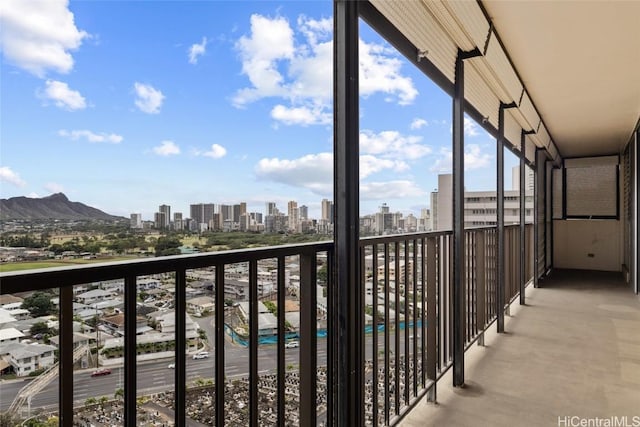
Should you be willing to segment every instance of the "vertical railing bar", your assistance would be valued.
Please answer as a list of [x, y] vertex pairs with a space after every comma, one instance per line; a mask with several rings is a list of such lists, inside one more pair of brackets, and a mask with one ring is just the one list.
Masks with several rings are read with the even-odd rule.
[[[285, 425], [285, 347], [285, 310], [283, 309], [285, 306], [285, 257], [280, 255], [277, 259], [277, 307], [279, 308], [277, 311], [277, 403], [277, 415], [278, 425]], [[331, 419], [330, 415], [332, 412], [328, 409], [328, 419]], [[329, 371], [327, 376], [329, 380]], [[328, 273], [327, 277], [330, 277]]]
[[338, 359], [336, 342], [337, 344], [337, 331], [335, 318], [336, 312], [336, 294], [334, 276], [334, 266], [335, 258], [333, 249], [327, 252], [327, 306], [328, 332], [326, 341], [327, 347], [327, 427], [332, 427], [337, 424], [335, 399], [336, 393], [336, 387], [337, 363]]
[[423, 237], [420, 241], [421, 255], [421, 333], [421, 359], [422, 369], [421, 371], [422, 387], [426, 387], [426, 371], [427, 367], [426, 362], [427, 341], [426, 334], [426, 288], [427, 284], [426, 280], [426, 259], [427, 255], [426, 248], [426, 238]]
[[454, 319], [455, 315], [453, 309], [455, 296], [453, 290], [455, 285], [454, 278], [454, 239], [452, 233], [449, 237], [449, 271], [448, 294], [448, 301], [449, 305], [448, 310], [449, 315], [448, 317], [449, 323], [448, 327], [449, 333], [448, 337], [449, 341], [449, 359], [452, 363], [454, 359]]
[[476, 304], [477, 302], [476, 313], [477, 318], [476, 322], [477, 326], [481, 335], [478, 344], [484, 346], [484, 331], [486, 323], [485, 300], [486, 273], [485, 270], [486, 237], [486, 231], [478, 231], [475, 244], [476, 248], [477, 265]]
[[[258, 302], [257, 260], [253, 259], [249, 261], [249, 356], [249, 425], [253, 427], [258, 427], [258, 384], [259, 380], [258, 375], [258, 331], [259, 327], [258, 310]], [[284, 309], [279, 306], [279, 310]]]
[[[439, 285], [437, 278], [437, 263], [438, 259], [436, 254], [438, 250], [436, 237], [431, 237], [427, 239], [427, 250], [426, 254], [427, 262], [426, 291], [427, 295], [425, 300], [429, 307], [426, 307], [427, 319], [426, 358], [426, 370], [427, 378], [435, 383], [436, 379], [436, 368], [438, 356], [438, 344], [437, 346], [438, 326], [439, 322], [436, 309], [439, 299], [436, 293], [438, 291]], [[429, 394], [428, 400], [432, 402], [436, 402], [436, 385], [434, 384]]]
[[136, 327], [137, 313], [136, 298], [137, 300], [137, 291], [136, 276], [127, 276], [125, 279], [125, 300], [124, 304], [125, 312], [124, 339], [125, 343], [124, 354], [124, 425], [127, 427], [135, 427], [137, 423], [136, 419], [137, 369]]
[[301, 337], [300, 342], [300, 424], [312, 426], [316, 425], [317, 379], [317, 306], [316, 302], [317, 272], [317, 262], [315, 252], [305, 252], [300, 255], [300, 332]]
[[403, 274], [404, 278], [403, 282], [404, 290], [404, 305], [403, 303], [404, 311], [404, 369], [405, 373], [404, 384], [404, 395], [405, 405], [409, 405], [411, 387], [410, 386], [410, 365], [411, 357], [410, 352], [409, 323], [410, 319], [409, 308], [409, 303], [408, 299], [409, 293], [409, 240], [404, 239], [404, 259]]
[[[174, 396], [175, 418], [177, 425], [185, 423], [186, 409], [186, 328], [186, 269], [181, 268], [176, 270], [175, 283], [175, 351]], [[218, 310], [218, 304], [215, 309]], [[223, 310], [222, 304], [220, 304]]]
[[[418, 334], [419, 330], [417, 324], [417, 309], [418, 305], [417, 294], [418, 283], [417, 268], [418, 259], [417, 258], [418, 240], [414, 239], [412, 242], [413, 257], [412, 274], [412, 284], [413, 296], [412, 300], [413, 304], [413, 328], [412, 326], [413, 342], [413, 397], [417, 396], [418, 385], [417, 381], [418, 377], [418, 365], [417, 361], [418, 345]], [[419, 309], [423, 309], [422, 305]], [[419, 340], [423, 340], [421, 336]]]
[[399, 339], [401, 331], [400, 330], [400, 323], [399, 319], [400, 315], [399, 294], [399, 282], [398, 278], [399, 274], [399, 242], [395, 242], [394, 249], [394, 276], [395, 298], [395, 349], [394, 347], [395, 362], [395, 415], [398, 415], [400, 411], [400, 378], [399, 374], [400, 356], [400, 348]]
[[442, 317], [439, 321], [441, 330], [442, 341], [442, 367], [448, 365], [449, 357], [449, 304], [449, 276], [450, 267], [449, 250], [449, 236], [448, 234], [442, 237], [442, 246], [441, 251], [442, 259], [442, 263], [440, 264], [442, 272], [441, 277], [441, 288], [439, 291], [439, 295], [442, 299], [442, 308], [441, 306]]
[[471, 278], [473, 265], [472, 264], [471, 244], [472, 236], [472, 232], [463, 231], [465, 243], [463, 261], [465, 265], [465, 284], [464, 289], [465, 299], [465, 313], [464, 317], [465, 327], [465, 334], [464, 343], [469, 342], [471, 334], [470, 312], [469, 308], [471, 301], [470, 295], [472, 284]]
[[225, 279], [224, 275], [225, 265], [221, 263], [215, 264], [215, 303], [216, 307], [215, 320], [215, 390], [216, 394], [215, 399], [215, 418], [216, 426], [224, 426], [225, 422], [225, 344], [224, 311], [223, 307], [224, 297], [224, 283]]
[[[378, 375], [378, 297], [377, 262], [378, 244], [372, 244], [372, 298], [373, 318], [372, 341], [373, 339], [372, 358], [373, 381], [372, 388], [372, 400], [373, 404], [372, 411], [372, 421], [374, 426], [378, 426], [378, 390], [379, 386]], [[361, 265], [365, 264], [364, 259]], [[366, 252], [362, 255], [366, 256]]]
[[385, 359], [385, 425], [389, 425], [390, 417], [390, 382], [389, 378], [390, 360], [390, 340], [389, 333], [391, 328], [390, 315], [390, 308], [389, 299], [390, 295], [389, 282], [389, 243], [384, 243], [384, 278], [385, 308], [384, 306], [385, 314], [385, 340], [384, 347], [385, 351], [384, 355]]
[[59, 393], [60, 399], [59, 403], [60, 425], [64, 427], [69, 427], [73, 426], [74, 415], [73, 410], [74, 393], [73, 380], [73, 287], [71, 286], [60, 287], [59, 312], [60, 319], [59, 366]]

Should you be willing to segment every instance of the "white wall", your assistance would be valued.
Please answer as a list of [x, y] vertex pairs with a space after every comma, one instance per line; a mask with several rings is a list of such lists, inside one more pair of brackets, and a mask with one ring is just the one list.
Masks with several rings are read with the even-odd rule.
[[[553, 264], [554, 268], [579, 269], [610, 271], [621, 271], [622, 259], [621, 224], [619, 220], [553, 220], [553, 251], [554, 259]], [[593, 254], [592, 258], [589, 254]]]

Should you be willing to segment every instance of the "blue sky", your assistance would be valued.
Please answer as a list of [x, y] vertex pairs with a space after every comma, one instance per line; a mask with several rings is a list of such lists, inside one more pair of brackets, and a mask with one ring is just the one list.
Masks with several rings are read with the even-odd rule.
[[[149, 220], [162, 203], [188, 215], [190, 203], [247, 203], [251, 211], [264, 211], [264, 201], [275, 201], [282, 211], [290, 199], [309, 206], [310, 216], [318, 217], [322, 198], [332, 198], [332, 101], [331, 97], [332, 9], [331, 1], [196, 1], [192, 2], [21, 0], [3, 0], [0, 10], [0, 47], [2, 54], [0, 89], [1, 125], [0, 180], [1, 198], [19, 196], [42, 197], [61, 190], [70, 198], [121, 216], [140, 211]], [[361, 23], [360, 45], [361, 83], [361, 214], [373, 213], [385, 201], [394, 210], [419, 215], [419, 208], [429, 206], [429, 192], [437, 187], [437, 174], [451, 171], [451, 100], [365, 24]], [[495, 141], [470, 120], [465, 125], [466, 189], [495, 189]], [[506, 155], [507, 169], [516, 164], [515, 156]]]

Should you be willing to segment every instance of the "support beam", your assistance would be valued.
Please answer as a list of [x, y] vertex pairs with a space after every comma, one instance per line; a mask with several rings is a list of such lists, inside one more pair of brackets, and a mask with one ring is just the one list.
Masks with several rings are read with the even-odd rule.
[[459, 387], [464, 385], [464, 338], [465, 334], [464, 307], [465, 296], [464, 291], [465, 264], [464, 255], [464, 115], [463, 101], [464, 97], [464, 65], [462, 52], [458, 51], [455, 68], [455, 84], [453, 102], [453, 225], [453, 306], [453, 387]]
[[506, 109], [518, 107], [515, 103], [507, 104], [501, 103], [499, 108], [498, 125], [498, 134], [496, 147], [497, 171], [497, 244], [498, 248], [497, 252], [496, 269], [497, 273], [496, 300], [497, 332], [500, 333], [504, 332], [505, 281], [505, 250], [504, 215], [504, 148], [505, 136], [504, 113]]
[[186, 331], [186, 269], [180, 269], [176, 271], [175, 284], [175, 363], [174, 383], [175, 397], [175, 412], [174, 416], [176, 424], [180, 425], [185, 422], [186, 410]]
[[525, 305], [526, 301], [525, 291], [526, 277], [526, 262], [529, 262], [526, 258], [526, 215], [526, 187], [525, 183], [526, 175], [526, 136], [536, 132], [521, 130], [520, 153], [520, 184], [519, 188], [520, 196], [520, 224], [519, 228], [520, 240], [520, 255], [519, 278], [518, 282], [520, 291], [519, 300], [520, 305]]
[[334, 393], [336, 415], [331, 413], [337, 426], [351, 426], [356, 427], [364, 425], [363, 305], [359, 283], [360, 264], [359, 251], [359, 55], [358, 51], [359, 33], [359, 2], [343, 0], [334, 0], [334, 204], [335, 275], [333, 283], [336, 288], [337, 309], [333, 311], [333, 330], [330, 339], [334, 340], [336, 361], [330, 361], [328, 365], [337, 367], [334, 389], [328, 392]]
[[73, 426], [73, 399], [74, 395], [73, 382], [73, 289], [70, 285], [60, 288], [60, 306], [59, 310], [60, 324], [59, 361], [59, 394], [60, 398], [59, 409], [59, 425], [65, 427], [69, 427]]
[[464, 386], [465, 317], [465, 264], [464, 217], [464, 60], [482, 55], [477, 48], [467, 53], [459, 49], [456, 60], [453, 105], [453, 212], [453, 342], [453, 386], [458, 387]]
[[124, 306], [125, 310], [124, 365], [124, 426], [129, 427], [135, 427], [137, 423], [136, 417], [137, 371], [137, 342], [136, 338], [137, 326], [137, 280], [135, 276], [127, 276], [125, 279], [125, 301]]

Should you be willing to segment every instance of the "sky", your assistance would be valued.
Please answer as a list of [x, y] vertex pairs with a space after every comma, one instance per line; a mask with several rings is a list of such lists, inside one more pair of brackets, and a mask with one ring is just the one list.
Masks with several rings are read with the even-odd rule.
[[[188, 216], [190, 203], [234, 204], [246, 201], [249, 211], [263, 212], [266, 201], [274, 201], [282, 212], [290, 199], [309, 207], [309, 216], [319, 218], [321, 199], [332, 199], [333, 138], [332, 121], [332, 1], [127, 1], [3, 0], [0, 6], [0, 139], [0, 197], [42, 197], [61, 191], [69, 198], [117, 215], [140, 213], [148, 221], [163, 203]], [[360, 27], [360, 214], [374, 213], [383, 202], [393, 210], [418, 216], [421, 208], [429, 207], [429, 193], [437, 188], [437, 174], [451, 172], [451, 99], [362, 21]], [[465, 185], [468, 190], [495, 190], [495, 140], [468, 117], [465, 121]], [[518, 161], [510, 152], [505, 153], [506, 187], [510, 188], [511, 169]]]

